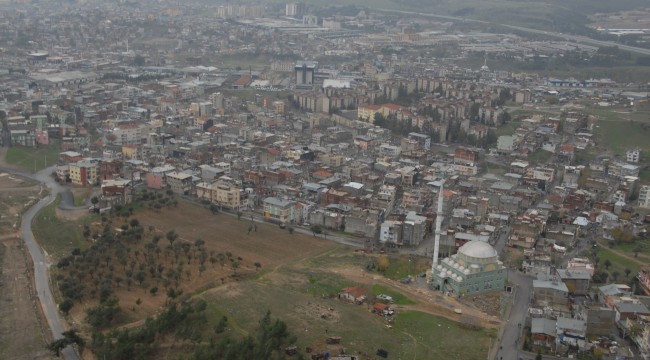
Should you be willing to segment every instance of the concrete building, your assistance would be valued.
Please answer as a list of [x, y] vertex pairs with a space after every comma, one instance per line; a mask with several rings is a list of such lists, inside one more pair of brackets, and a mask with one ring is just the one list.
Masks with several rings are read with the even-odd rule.
[[75, 163], [69, 164], [69, 177], [72, 183], [76, 185], [86, 186], [88, 185], [92, 186], [97, 184], [98, 178], [98, 167], [96, 161], [88, 160], [82, 160]]
[[431, 138], [430, 136], [418, 133], [413, 132], [408, 134], [408, 139], [414, 140], [418, 142], [419, 146], [426, 150], [430, 149], [431, 145]]
[[317, 62], [306, 61], [296, 62], [295, 68], [296, 80], [296, 85], [312, 85], [314, 82], [314, 76], [318, 66]]
[[579, 270], [557, 269], [556, 272], [559, 277], [566, 285], [569, 290], [569, 293], [573, 295], [587, 295], [590, 287], [591, 276], [589, 272], [584, 270]]
[[638, 202], [638, 206], [645, 208], [650, 208], [650, 185], [642, 185], [639, 191]]
[[302, 18], [305, 14], [306, 16], [306, 5], [303, 3], [300, 2], [296, 3], [286, 3], [285, 6], [285, 16], [296, 18]]
[[566, 285], [558, 279], [552, 279], [550, 280], [533, 280], [533, 303], [537, 306], [543, 307], [556, 305], [567, 306], [568, 302], [569, 291]]
[[218, 181], [214, 183], [209, 183], [203, 182], [196, 185], [196, 194], [198, 198], [205, 199], [224, 208], [235, 210], [240, 210], [247, 207], [249, 197], [247, 193], [237, 185], [228, 181]]
[[185, 173], [174, 171], [166, 174], [165, 178], [167, 186], [176, 194], [187, 195], [191, 192], [193, 183], [192, 180], [192, 175]]
[[639, 163], [641, 157], [641, 153], [640, 149], [631, 149], [633, 150], [628, 150], [626, 153], [626, 161], [629, 163]]
[[176, 171], [173, 166], [166, 165], [168, 166], [155, 167], [148, 172], [146, 176], [146, 183], [148, 188], [153, 189], [159, 189], [157, 190], [164, 189], [167, 185], [166, 178], [166, 174]]
[[470, 241], [461, 247], [456, 254], [444, 259], [433, 270], [431, 286], [447, 294], [452, 294], [458, 297], [486, 292], [496, 290], [502, 290], [505, 284], [506, 274], [506, 269], [498, 259], [497, 251], [489, 244], [479, 241]]
[[264, 199], [264, 213], [265, 219], [270, 220], [276, 221], [282, 223], [290, 223], [294, 221], [294, 208], [295, 202], [293, 201], [282, 199], [275, 197], [269, 197]]

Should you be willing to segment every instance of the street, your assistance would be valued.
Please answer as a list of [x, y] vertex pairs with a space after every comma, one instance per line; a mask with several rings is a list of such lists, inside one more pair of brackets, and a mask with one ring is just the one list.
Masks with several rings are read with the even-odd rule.
[[[28, 249], [33, 262], [34, 270], [34, 285], [45, 317], [52, 332], [54, 340], [60, 338], [66, 329], [65, 322], [59, 313], [57, 305], [54, 300], [50, 286], [49, 275], [49, 264], [43, 251], [35, 239], [31, 228], [32, 222], [37, 213], [56, 199], [57, 194], [67, 191], [69, 194], [69, 190], [55, 182], [50, 176], [53, 168], [47, 168], [33, 175], [18, 172], [8, 169], [0, 168], [0, 171], [6, 172], [25, 177], [38, 181], [47, 186], [52, 191], [49, 195], [41, 200], [25, 212], [22, 217], [21, 230], [23, 240]], [[81, 358], [72, 347], [69, 346], [62, 351], [63, 358], [70, 360], [76, 360]], [[67, 202], [64, 207], [71, 208], [71, 204]]]

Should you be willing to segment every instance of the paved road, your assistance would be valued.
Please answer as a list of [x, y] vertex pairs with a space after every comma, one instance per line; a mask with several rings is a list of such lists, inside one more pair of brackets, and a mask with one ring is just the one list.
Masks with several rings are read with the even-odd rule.
[[526, 315], [533, 289], [532, 282], [532, 278], [515, 270], [510, 269], [508, 272], [508, 280], [516, 285], [515, 294], [509, 318], [505, 324], [499, 343], [499, 347], [496, 359], [519, 359], [519, 345], [518, 340], [521, 329], [524, 325]]
[[[34, 267], [34, 283], [41, 305], [44, 314], [55, 339], [62, 337], [62, 332], [66, 330], [65, 322], [61, 317], [51, 291], [49, 277], [49, 265], [44, 252], [35, 239], [31, 228], [32, 222], [36, 214], [55, 200], [57, 194], [68, 192], [69, 190], [55, 182], [49, 175], [54, 168], [48, 168], [35, 174], [29, 174], [23, 173], [9, 169], [0, 168], [1, 171], [23, 176], [40, 182], [48, 187], [52, 191], [49, 195], [41, 200], [25, 212], [22, 218], [21, 229], [23, 240], [28, 249], [33, 261]], [[63, 358], [70, 360], [79, 360], [80, 358], [73, 348], [69, 346], [62, 351]], [[71, 203], [67, 203], [62, 208], [72, 208]]]

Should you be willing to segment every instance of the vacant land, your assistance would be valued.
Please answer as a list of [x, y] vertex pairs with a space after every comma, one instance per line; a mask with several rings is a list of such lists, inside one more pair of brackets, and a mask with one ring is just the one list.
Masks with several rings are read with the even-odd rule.
[[506, 135], [513, 135], [518, 127], [521, 126], [521, 122], [517, 121], [511, 121], [498, 128], [497, 127], [496, 134], [497, 136]]
[[[610, 277], [610, 282], [617, 281], [627, 283], [629, 279], [637, 274], [641, 265], [647, 264], [649, 259], [644, 254], [640, 254], [636, 259], [633, 254], [619, 250], [606, 248], [603, 244], [598, 251], [599, 263], [598, 265], [600, 269], [608, 272]], [[608, 268], [604, 265], [608, 260], [611, 264]], [[626, 276], [626, 269], [629, 269], [630, 275]]]
[[598, 138], [605, 148], [617, 155], [624, 155], [627, 149], [640, 148], [645, 152], [650, 151], [650, 142], [647, 141], [650, 136], [650, 122], [646, 123], [628, 121], [624, 120], [600, 120], [596, 132]]
[[20, 223], [20, 216], [25, 208], [36, 201], [39, 193], [40, 189], [34, 182], [21, 178], [10, 175], [6, 173], [0, 173], [0, 235], [18, 231]]
[[528, 160], [535, 163], [540, 163], [544, 164], [548, 162], [552, 157], [553, 155], [554, 154], [546, 150], [538, 149], [528, 155]]
[[0, 178], [0, 301], [3, 305], [0, 309], [0, 359], [50, 359], [49, 354], [44, 350], [45, 342], [39, 316], [39, 306], [32, 289], [31, 260], [23, 247], [18, 230], [20, 226], [20, 217], [23, 211], [37, 200], [40, 188], [31, 181], [3, 173]]
[[71, 250], [77, 248], [85, 248], [87, 244], [83, 236], [84, 224], [87, 224], [93, 220], [89, 217], [76, 221], [68, 221], [60, 219], [56, 213], [56, 208], [60, 201], [58, 197], [54, 202], [46, 207], [34, 218], [32, 227], [34, 235], [37, 240], [50, 256], [57, 259], [70, 253]]
[[27, 171], [37, 171], [53, 165], [58, 161], [60, 150], [59, 141], [54, 141], [48, 145], [39, 145], [38, 147], [34, 148], [18, 146], [8, 148], [6, 152], [5, 160], [7, 164], [20, 168]]
[[3, 305], [0, 309], [0, 358], [7, 359], [50, 359], [49, 353], [45, 349], [44, 331], [39, 323], [40, 306], [32, 290], [31, 260], [17, 237], [0, 241], [0, 263], [2, 267], [2, 273], [0, 277], [1, 300]]

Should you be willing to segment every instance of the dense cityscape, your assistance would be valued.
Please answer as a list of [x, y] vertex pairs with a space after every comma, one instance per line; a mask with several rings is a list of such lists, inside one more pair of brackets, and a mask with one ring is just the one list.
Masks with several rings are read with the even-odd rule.
[[0, 242], [0, 281], [5, 307], [0, 313], [0, 357], [10, 359], [427, 359], [650, 359], [650, 159], [650, 30], [650, 7], [590, 14], [590, 24], [581, 31], [491, 22], [468, 11], [439, 14], [392, 8], [310, 3], [119, 1], [0, 1]]

